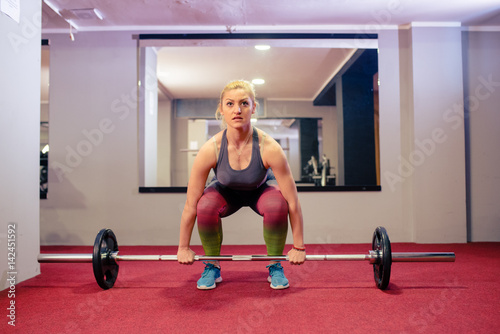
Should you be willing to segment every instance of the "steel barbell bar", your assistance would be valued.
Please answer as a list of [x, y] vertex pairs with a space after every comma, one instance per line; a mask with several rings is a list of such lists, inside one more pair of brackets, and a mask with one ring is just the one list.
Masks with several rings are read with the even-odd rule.
[[[392, 252], [392, 262], [455, 262], [455, 254], [451, 252], [439, 252], [435, 253], [417, 252]], [[376, 251], [370, 251], [369, 254], [350, 254], [306, 255], [306, 261], [367, 261], [371, 264], [377, 263], [377, 261], [380, 257]], [[288, 256], [246, 255], [198, 256], [199, 255], [195, 255], [194, 260], [199, 261], [289, 261]], [[38, 263], [91, 263], [93, 260], [93, 254], [59, 254], [40, 254], [38, 257]], [[110, 252], [110, 257], [115, 261], [177, 261], [177, 255], [123, 255], [118, 252]]]
[[[123, 261], [177, 261], [177, 255], [123, 255], [119, 253], [116, 237], [111, 229], [103, 229], [97, 234], [94, 244], [93, 254], [39, 254], [38, 263], [93, 263], [94, 275], [99, 286], [104, 289], [112, 288], [118, 276], [118, 262]], [[367, 261], [373, 265], [375, 282], [378, 288], [383, 290], [388, 287], [392, 262], [455, 262], [455, 256], [453, 252], [399, 252], [392, 253], [390, 241], [385, 228], [378, 226], [374, 232], [372, 242], [372, 249], [366, 254], [346, 254], [306, 255], [306, 261]], [[287, 261], [289, 256], [243, 255], [200, 256], [195, 255], [195, 261]]]

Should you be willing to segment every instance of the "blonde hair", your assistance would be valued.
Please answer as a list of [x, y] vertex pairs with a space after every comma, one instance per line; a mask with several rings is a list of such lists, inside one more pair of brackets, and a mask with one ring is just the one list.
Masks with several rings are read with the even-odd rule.
[[250, 82], [245, 80], [235, 80], [228, 83], [223, 89], [220, 95], [219, 102], [217, 109], [215, 113], [215, 118], [221, 121], [221, 128], [226, 128], [227, 125], [221, 113], [221, 107], [223, 98], [225, 93], [232, 90], [237, 89], [242, 89], [247, 92], [250, 96], [253, 103], [257, 108], [259, 104], [256, 99], [256, 94], [254, 85]]

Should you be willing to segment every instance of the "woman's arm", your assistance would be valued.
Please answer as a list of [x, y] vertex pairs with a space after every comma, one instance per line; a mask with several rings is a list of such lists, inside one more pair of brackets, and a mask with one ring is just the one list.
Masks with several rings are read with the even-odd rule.
[[177, 257], [179, 263], [184, 264], [192, 264], [194, 261], [194, 257], [195, 253], [190, 249], [190, 241], [197, 214], [197, 204], [203, 193], [210, 170], [216, 166], [216, 153], [212, 140], [208, 140], [200, 149], [195, 159], [192, 167], [187, 190], [187, 197], [181, 218], [179, 242]]

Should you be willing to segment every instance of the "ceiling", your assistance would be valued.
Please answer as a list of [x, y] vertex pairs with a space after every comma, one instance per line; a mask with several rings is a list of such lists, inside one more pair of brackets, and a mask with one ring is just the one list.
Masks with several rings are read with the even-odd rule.
[[309, 48], [293, 48], [273, 47], [269, 50], [261, 51], [250, 46], [246, 47], [163, 47], [158, 52], [158, 79], [162, 86], [161, 91], [170, 97], [181, 98], [217, 98], [226, 83], [234, 79], [244, 79], [249, 80], [260, 78], [265, 79], [265, 84], [256, 86], [258, 97], [267, 99], [298, 100], [312, 101], [320, 92], [324, 86], [342, 66], [346, 57], [350, 55], [351, 49]]
[[[44, 0], [42, 8], [42, 34], [61, 33], [70, 34], [70, 28], [76, 40], [79, 32], [110, 31], [127, 31], [135, 33], [212, 33], [216, 34], [239, 33], [353, 32], [359, 34], [372, 34], [384, 29], [415, 23], [435, 25], [451, 24], [455, 26], [461, 25], [465, 29], [500, 29], [500, 0], [458, 0], [454, 1], [416, 0], [242, 0], [211, 1], [203, 0], [119, 0]], [[332, 48], [333, 41], [319, 45], [280, 44], [276, 41], [265, 41], [276, 44], [269, 51], [254, 50], [255, 41], [247, 41], [240, 45], [228, 47], [215, 43], [210, 44], [193, 41], [189, 46], [164, 46], [169, 44], [162, 42], [155, 46], [158, 53], [158, 75], [161, 97], [182, 98], [217, 97], [224, 84], [233, 79], [245, 79], [264, 78], [266, 83], [256, 88], [259, 98], [313, 100], [358, 47], [355, 43], [341, 43]], [[42, 82], [42, 101], [48, 94]], [[42, 69], [42, 80], [48, 80]], [[378, 47], [372, 42], [368, 47]], [[199, 44], [208, 45], [200, 49]]]

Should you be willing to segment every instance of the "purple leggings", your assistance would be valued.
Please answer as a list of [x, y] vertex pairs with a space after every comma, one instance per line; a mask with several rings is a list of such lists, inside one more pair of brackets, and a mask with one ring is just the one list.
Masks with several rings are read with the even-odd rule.
[[282, 255], [286, 240], [288, 224], [288, 205], [281, 193], [277, 185], [272, 181], [268, 181], [256, 190], [244, 191], [233, 190], [222, 186], [219, 182], [213, 181], [205, 190], [198, 203], [197, 210], [197, 219], [198, 229], [202, 244], [206, 255], [211, 256], [220, 255], [220, 251], [223, 237], [221, 218], [226, 217], [234, 213], [244, 206], [248, 206], [254, 211], [263, 217], [263, 232], [268, 254], [271, 256]]

